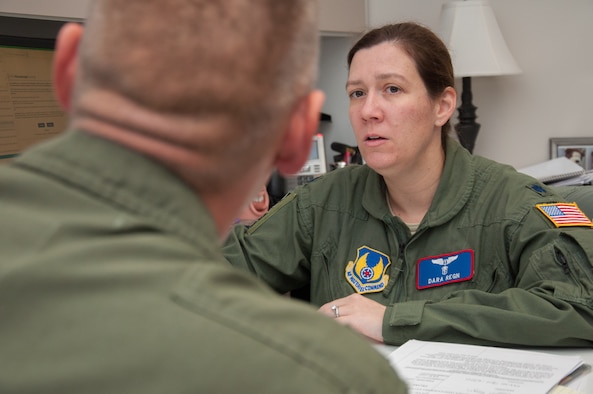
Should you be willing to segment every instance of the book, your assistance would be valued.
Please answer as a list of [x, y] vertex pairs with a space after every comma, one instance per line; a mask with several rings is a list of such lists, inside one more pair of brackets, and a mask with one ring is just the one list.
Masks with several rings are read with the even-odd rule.
[[564, 179], [558, 181], [554, 181], [547, 184], [553, 186], [574, 186], [591, 185], [593, 182], [593, 170], [587, 170], [582, 174], [577, 176]]
[[548, 183], [560, 181], [565, 179], [582, 176], [586, 171], [579, 165], [566, 157], [560, 157], [523, 168], [517, 171], [533, 177], [544, 183]]

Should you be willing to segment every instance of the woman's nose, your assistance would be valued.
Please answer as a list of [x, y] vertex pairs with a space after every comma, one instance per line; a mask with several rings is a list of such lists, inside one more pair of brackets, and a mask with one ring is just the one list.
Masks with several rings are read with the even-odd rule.
[[376, 120], [381, 118], [382, 114], [379, 97], [373, 94], [368, 93], [365, 98], [363, 104], [361, 108], [361, 115], [364, 120]]

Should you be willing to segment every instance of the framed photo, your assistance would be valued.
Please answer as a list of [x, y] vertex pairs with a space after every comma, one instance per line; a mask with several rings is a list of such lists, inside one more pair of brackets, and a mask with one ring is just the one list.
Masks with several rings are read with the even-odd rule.
[[564, 156], [578, 164], [586, 170], [593, 170], [593, 137], [565, 137], [563, 138], [550, 138], [550, 157], [551, 159]]

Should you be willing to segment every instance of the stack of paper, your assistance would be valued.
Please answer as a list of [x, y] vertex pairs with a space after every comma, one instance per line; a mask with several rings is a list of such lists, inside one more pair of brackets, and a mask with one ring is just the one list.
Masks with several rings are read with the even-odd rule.
[[563, 379], [580, 368], [588, 367], [579, 356], [562, 356], [533, 351], [481, 346], [410, 340], [391, 353], [388, 358], [402, 379], [408, 383], [410, 394], [447, 393], [503, 393], [507, 394], [542, 393], [552, 392]]

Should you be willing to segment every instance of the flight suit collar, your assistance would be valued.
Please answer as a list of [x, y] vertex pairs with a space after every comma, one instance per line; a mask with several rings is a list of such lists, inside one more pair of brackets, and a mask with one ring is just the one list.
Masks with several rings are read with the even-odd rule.
[[446, 144], [446, 154], [444, 170], [432, 203], [424, 219], [424, 224], [430, 227], [439, 225], [448, 221], [457, 215], [462, 208], [466, 205], [471, 195], [476, 180], [475, 175], [473, 156], [455, 140], [448, 138]]
[[70, 131], [27, 151], [14, 161], [15, 165], [29, 167], [58, 179], [92, 195], [97, 196], [115, 207], [142, 217], [144, 221], [152, 223], [157, 228], [176, 235], [201, 248], [207, 254], [210, 249], [213, 255], [218, 255], [216, 228], [211, 216], [193, 191], [183, 182], [162, 165], [148, 157], [103, 138], [82, 131]]
[[[432, 203], [422, 223], [422, 227], [439, 225], [446, 222], [455, 216], [467, 202], [470, 197], [475, 181], [475, 175], [474, 166], [471, 154], [455, 140], [448, 138], [446, 144], [446, 154], [444, 170]], [[370, 169], [367, 177], [362, 202], [364, 209], [372, 216], [384, 220], [391, 215], [385, 196], [386, 186], [382, 176]]]
[[367, 167], [368, 172], [362, 197], [362, 206], [370, 215], [381, 220], [387, 221], [392, 216], [386, 200], [386, 186], [382, 176], [377, 173], [373, 170]]

